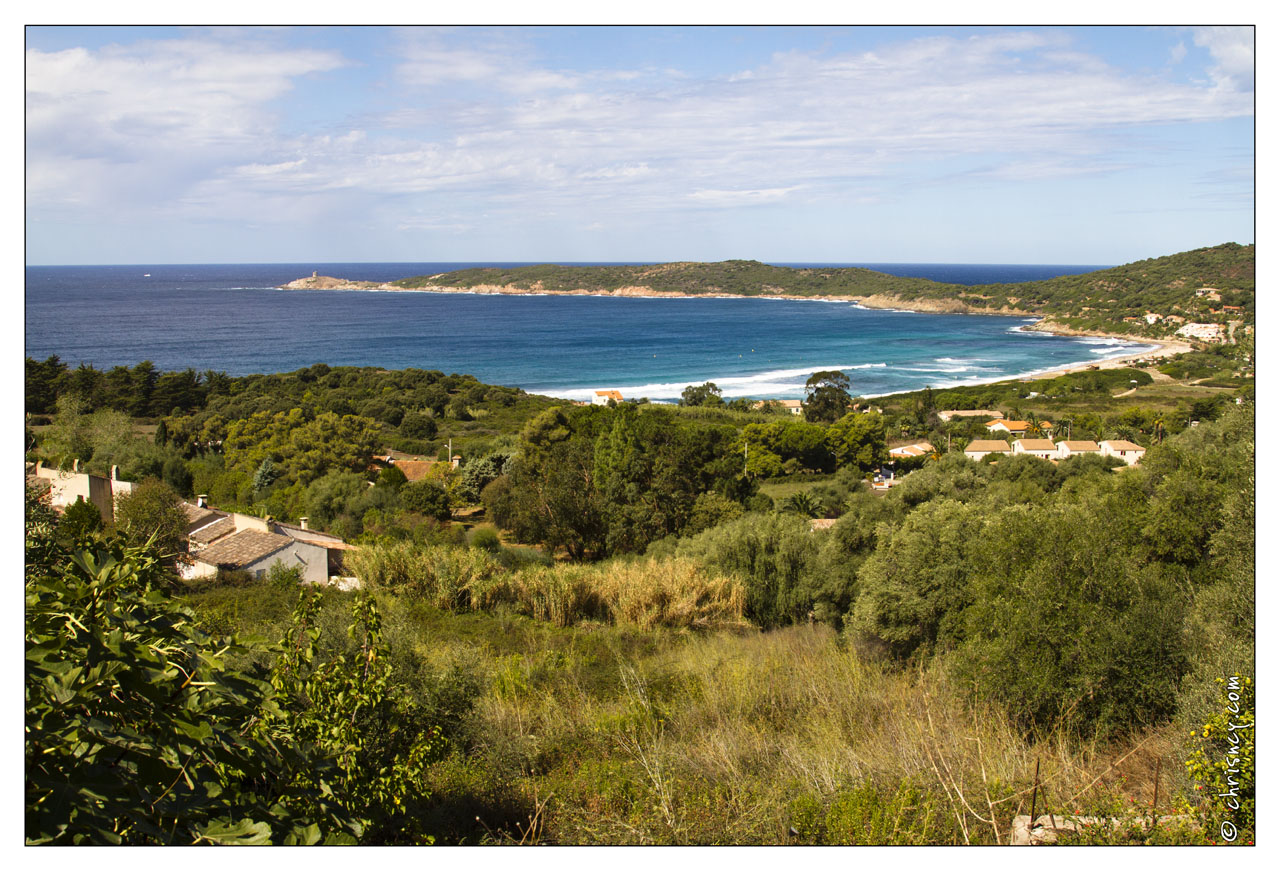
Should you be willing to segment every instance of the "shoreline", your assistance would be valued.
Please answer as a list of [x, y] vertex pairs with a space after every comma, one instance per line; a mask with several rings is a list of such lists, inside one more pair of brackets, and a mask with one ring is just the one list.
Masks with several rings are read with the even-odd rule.
[[[387, 282], [358, 281], [313, 275], [276, 287], [281, 290], [318, 290], [475, 295], [546, 296], [581, 296], [603, 298], [706, 299], [757, 299], [843, 303], [863, 309], [907, 313], [984, 315], [1002, 317], [1036, 318], [1035, 322], [1016, 328], [1020, 331], [1068, 337], [1105, 338], [1144, 346], [1142, 350], [1040, 370], [1004, 376], [988, 381], [965, 382], [964, 386], [1053, 378], [1078, 372], [1129, 367], [1132, 363], [1149, 359], [1153, 362], [1194, 349], [1185, 341], [1130, 336], [1093, 330], [1077, 330], [1052, 323], [1047, 316], [1020, 310], [991, 311], [975, 310], [960, 301], [903, 301], [874, 294], [866, 296], [819, 296], [778, 293], [754, 295], [719, 293], [693, 294], [670, 291], [657, 291], [637, 286], [623, 287], [613, 291], [577, 289], [571, 290], [551, 290], [540, 287], [520, 288], [509, 285], [477, 285], [466, 289], [429, 284], [422, 287], [406, 288]], [[877, 394], [866, 398], [895, 394]]]

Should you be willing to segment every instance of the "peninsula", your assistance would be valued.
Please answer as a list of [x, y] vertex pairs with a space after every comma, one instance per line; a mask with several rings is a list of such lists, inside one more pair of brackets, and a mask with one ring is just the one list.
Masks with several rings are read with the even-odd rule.
[[1035, 328], [1073, 334], [1110, 335], [1153, 340], [1165, 339], [1230, 340], [1237, 330], [1252, 331], [1254, 320], [1254, 246], [1228, 243], [1082, 274], [1029, 282], [967, 286], [890, 275], [858, 267], [788, 268], [743, 259], [711, 263], [683, 262], [641, 266], [564, 266], [549, 264], [510, 268], [479, 268], [399, 279], [383, 283], [314, 275], [284, 284], [282, 289], [412, 291], [447, 293], [637, 297], [749, 297], [851, 301], [866, 307], [940, 313], [970, 313], [1041, 317]]

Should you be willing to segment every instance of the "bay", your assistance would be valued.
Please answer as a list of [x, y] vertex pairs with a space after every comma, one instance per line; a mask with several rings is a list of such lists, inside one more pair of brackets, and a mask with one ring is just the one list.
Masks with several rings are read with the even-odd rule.
[[[284, 291], [276, 286], [314, 272], [350, 279], [380, 281], [500, 263], [261, 264], [88, 266], [29, 266], [26, 270], [26, 355], [40, 360], [54, 353], [73, 366], [83, 362], [101, 369], [151, 360], [159, 369], [221, 370], [233, 375], [288, 371], [315, 364], [433, 369], [474, 375], [482, 381], [570, 399], [587, 399], [595, 389], [617, 389], [630, 399], [675, 400], [686, 385], [714, 381], [727, 397], [799, 398], [811, 372], [835, 368], [850, 374], [854, 393], [871, 396], [907, 390], [986, 382], [1139, 351], [1149, 346], [1117, 339], [1064, 337], [1020, 330], [1028, 319], [979, 315], [948, 315], [869, 310], [844, 302], [762, 299], [670, 299], [567, 296], [508, 296], [362, 291]], [[784, 265], [863, 265], [885, 272], [967, 284], [1038, 279], [1103, 267], [948, 264], [779, 264]]]

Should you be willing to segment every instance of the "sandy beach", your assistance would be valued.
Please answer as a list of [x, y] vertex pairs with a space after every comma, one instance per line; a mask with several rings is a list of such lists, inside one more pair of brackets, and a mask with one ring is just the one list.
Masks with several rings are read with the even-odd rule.
[[1157, 347], [1153, 349], [1091, 362], [1085, 362], [1036, 374], [1035, 378], [1051, 378], [1077, 372], [1131, 367], [1136, 365], [1141, 368], [1144, 360], [1154, 363], [1164, 358], [1194, 350], [1192, 345], [1184, 341], [1127, 336], [1094, 331], [1073, 330], [1042, 321], [1027, 325], [1026, 330], [1066, 336], [1085, 336], [1103, 338], [1111, 338], [1128, 342], [1140, 342]]

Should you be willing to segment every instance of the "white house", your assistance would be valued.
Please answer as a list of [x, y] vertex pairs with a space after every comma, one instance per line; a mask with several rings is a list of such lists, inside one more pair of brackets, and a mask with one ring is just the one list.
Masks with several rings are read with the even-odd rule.
[[922, 456], [934, 453], [935, 449], [933, 445], [926, 441], [922, 441], [911, 444], [892, 447], [888, 450], [891, 457], [900, 458], [909, 458]]
[[1073, 456], [1088, 455], [1101, 455], [1101, 448], [1096, 442], [1085, 440], [1064, 440], [1057, 442], [1058, 458], [1063, 459]]
[[1058, 449], [1050, 439], [1020, 439], [1013, 443], [1013, 454], [1027, 454], [1045, 459], [1056, 459], [1058, 455]]
[[774, 405], [794, 415], [800, 415], [803, 411], [803, 405], [802, 401], [793, 399], [785, 399], [781, 400], [761, 400], [754, 403], [753, 408], [757, 410], [763, 409], [767, 406]]
[[999, 418], [1000, 413], [996, 411], [987, 409], [977, 409], [973, 410], [954, 410], [940, 411], [937, 413], [940, 420], [945, 421], [949, 421], [956, 418], [967, 417], [976, 417]]
[[970, 442], [964, 450], [965, 456], [973, 460], [980, 460], [989, 454], [994, 453], [1002, 455], [1011, 454], [1011, 449], [1008, 443], [1002, 440], [985, 440], [979, 439]]
[[1136, 465], [1145, 454], [1145, 448], [1126, 440], [1108, 440], [1100, 443], [1101, 452], [1103, 456], [1112, 456], [1120, 458], [1128, 465]]
[[1029, 423], [1023, 421], [1019, 421], [999, 419], [995, 419], [988, 422], [986, 426], [989, 431], [996, 432], [1003, 432], [1017, 435], [1021, 435], [1026, 433], [1030, 427]]
[[592, 402], [593, 405], [607, 405], [611, 400], [617, 403], [622, 403], [624, 399], [621, 393], [616, 390], [596, 390], [593, 395]]
[[1223, 337], [1223, 325], [1219, 324], [1199, 323], [1187, 323], [1176, 331], [1176, 335], [1209, 341], [1220, 341]]
[[37, 480], [47, 482], [50, 492], [50, 506], [63, 510], [80, 499], [97, 506], [104, 522], [109, 524], [114, 518], [114, 503], [117, 496], [134, 491], [135, 483], [119, 480], [117, 466], [112, 466], [109, 478], [82, 472], [80, 460], [75, 460], [71, 472], [45, 467], [42, 462], [37, 462], [31, 476]]
[[222, 512], [207, 508], [202, 497], [197, 506], [183, 505], [190, 518], [198, 512], [204, 513], [188, 534], [188, 547], [193, 563], [180, 569], [182, 576], [189, 579], [213, 576], [220, 568], [245, 571], [261, 576], [276, 562], [283, 562], [286, 567], [301, 566], [304, 583], [325, 583], [331, 577], [342, 573], [344, 552], [357, 549], [337, 536], [309, 529], [306, 517], [297, 525], [236, 513]]
[[281, 534], [248, 529], [223, 537], [192, 555], [193, 564], [184, 568], [183, 577], [190, 579], [212, 577], [220, 569], [243, 571], [260, 578], [274, 565], [279, 563], [288, 568], [299, 567], [302, 571], [303, 583], [327, 583], [330, 577], [328, 555], [325, 548]]

